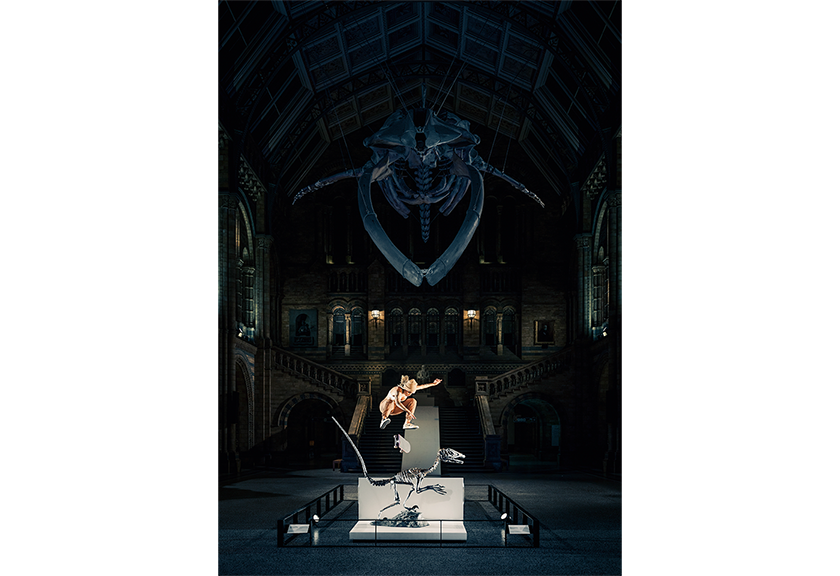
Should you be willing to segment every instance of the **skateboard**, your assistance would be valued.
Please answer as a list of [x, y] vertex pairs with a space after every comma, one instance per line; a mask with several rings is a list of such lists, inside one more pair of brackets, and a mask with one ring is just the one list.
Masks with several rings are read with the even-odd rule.
[[402, 453], [409, 453], [411, 449], [411, 445], [404, 437], [397, 433], [394, 437], [394, 449], [400, 449]]

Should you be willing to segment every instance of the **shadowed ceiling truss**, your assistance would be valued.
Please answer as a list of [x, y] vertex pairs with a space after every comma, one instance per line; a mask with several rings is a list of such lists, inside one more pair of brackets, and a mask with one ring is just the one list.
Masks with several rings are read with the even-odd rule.
[[[620, 130], [621, 58], [621, 2], [524, 2], [473, 1], [459, 2], [376, 2], [270, 1], [248, 2], [222, 0], [219, 4], [220, 118], [228, 134], [237, 135], [241, 153], [257, 171], [286, 192], [298, 186], [332, 141], [356, 148], [395, 110], [421, 103], [421, 85], [425, 85], [427, 102], [463, 117], [493, 136], [497, 134], [519, 144], [533, 159], [557, 194], [570, 195], [573, 183], [585, 179], [609, 148], [609, 140]], [[493, 151], [507, 154], [501, 145]]]

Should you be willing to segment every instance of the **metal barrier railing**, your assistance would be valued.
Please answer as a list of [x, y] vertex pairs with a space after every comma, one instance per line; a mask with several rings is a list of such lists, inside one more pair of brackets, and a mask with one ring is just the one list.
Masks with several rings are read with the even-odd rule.
[[[292, 533], [292, 538], [296, 536], [298, 532], [289, 532], [289, 527], [293, 525], [302, 525], [310, 523], [314, 515], [320, 516], [327, 513], [338, 504], [344, 500], [344, 485], [341, 484], [301, 507], [278, 521], [278, 533], [277, 538], [279, 547], [286, 545], [286, 535]], [[303, 522], [301, 522], [301, 514], [303, 514]]]
[[[463, 520], [421, 518], [429, 526], [437, 525], [437, 530], [431, 529], [438, 538], [411, 540], [395, 539], [393, 532], [381, 530], [377, 520], [356, 518], [352, 506], [340, 510], [337, 517], [323, 517], [344, 500], [344, 485], [340, 485], [278, 521], [278, 547], [284, 547], [297, 536], [307, 534], [309, 546], [330, 547], [375, 546], [402, 545], [426, 547], [508, 547], [510, 536], [522, 536], [521, 542], [530, 547], [539, 547], [540, 523], [536, 518], [493, 485], [487, 485], [487, 499], [479, 498], [464, 499], [465, 506], [473, 512], [465, 516]], [[469, 534], [468, 538], [460, 539], [453, 537], [444, 529], [449, 525], [460, 524]], [[487, 502], [500, 512], [500, 518], [490, 518], [487, 513]], [[356, 527], [364, 523], [370, 523], [370, 528], [362, 532], [356, 532]], [[472, 486], [480, 495], [482, 486]], [[354, 518], [340, 517], [349, 512]], [[352, 527], [355, 537], [351, 533]]]
[[488, 500], [502, 513], [507, 515], [508, 527], [506, 533], [510, 533], [510, 526], [527, 526], [529, 532], [532, 537], [534, 547], [539, 547], [540, 524], [537, 518], [532, 514], [527, 511], [493, 485], [488, 485]]

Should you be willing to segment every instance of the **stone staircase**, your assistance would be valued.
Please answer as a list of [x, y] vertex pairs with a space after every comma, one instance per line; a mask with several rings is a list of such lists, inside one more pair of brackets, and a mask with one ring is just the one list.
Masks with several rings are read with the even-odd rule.
[[386, 429], [380, 429], [381, 415], [377, 409], [365, 417], [364, 430], [359, 439], [359, 450], [365, 462], [369, 474], [374, 477], [392, 475], [400, 471], [402, 466], [402, 452], [394, 447], [394, 434], [400, 433], [405, 420], [405, 414], [392, 415], [390, 423]]
[[473, 406], [463, 406], [459, 407], [439, 407], [440, 437], [441, 448], [454, 448], [465, 455], [464, 464], [442, 464], [442, 474], [446, 476], [457, 476], [466, 472], [477, 472], [484, 471], [484, 441], [477, 411]]

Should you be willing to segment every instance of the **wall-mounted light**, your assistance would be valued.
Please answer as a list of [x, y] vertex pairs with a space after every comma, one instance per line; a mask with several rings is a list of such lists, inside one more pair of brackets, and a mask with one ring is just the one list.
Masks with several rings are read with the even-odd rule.
[[471, 325], [476, 315], [476, 310], [470, 309], [471, 310], [467, 310], [467, 316]]
[[377, 326], [380, 318], [380, 311], [378, 310], [372, 310], [371, 312], [372, 316], [375, 326]]

